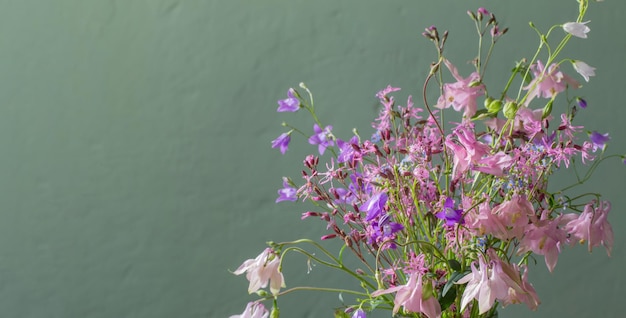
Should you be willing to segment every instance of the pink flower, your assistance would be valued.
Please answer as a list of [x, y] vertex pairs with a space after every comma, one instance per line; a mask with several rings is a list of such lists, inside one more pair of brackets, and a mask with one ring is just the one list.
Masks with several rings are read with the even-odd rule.
[[544, 255], [546, 265], [550, 272], [552, 272], [557, 262], [560, 251], [561, 244], [567, 241], [567, 233], [562, 229], [559, 226], [562, 219], [560, 216], [550, 221], [545, 210], [540, 220], [527, 226], [527, 230], [520, 243], [518, 254], [522, 254], [529, 251], [539, 255]]
[[471, 301], [475, 299], [478, 301], [479, 313], [483, 314], [492, 308], [496, 299], [504, 299], [508, 294], [508, 288], [503, 278], [499, 275], [501, 271], [494, 270], [493, 266], [495, 263], [488, 264], [481, 253], [478, 262], [478, 269], [475, 261], [471, 265], [471, 273], [458, 280], [457, 284], [467, 284], [461, 299], [461, 311], [463, 311]]
[[248, 259], [236, 270], [232, 273], [239, 275], [246, 272], [246, 277], [250, 282], [248, 290], [249, 293], [253, 293], [261, 288], [265, 288], [270, 282], [270, 290], [274, 295], [278, 294], [281, 287], [285, 288], [284, 278], [279, 269], [280, 260], [273, 252], [271, 248], [267, 248], [254, 259]]
[[500, 151], [495, 154], [482, 158], [477, 162], [477, 166], [473, 169], [485, 173], [500, 177], [503, 177], [506, 170], [507, 172], [509, 168], [513, 163], [513, 158], [501, 151]]
[[[473, 128], [460, 125], [455, 129], [454, 133], [447, 136], [445, 144], [454, 154], [453, 163], [453, 177], [457, 178], [470, 169], [471, 165], [477, 163], [481, 157], [487, 154], [489, 150], [489, 146], [483, 144], [476, 140], [475, 134]], [[458, 141], [456, 141], [452, 138], [456, 136]]]
[[500, 218], [493, 214], [488, 199], [476, 208], [469, 210], [466, 216], [466, 222], [468, 227], [475, 233], [480, 236], [490, 234], [496, 237], [503, 237], [507, 235], [507, 229], [500, 219]]
[[599, 206], [594, 208], [595, 201], [586, 205], [582, 213], [576, 218], [568, 222], [565, 226], [565, 230], [580, 241], [580, 243], [588, 242], [588, 247], [590, 253], [593, 247], [601, 245], [605, 246], [608, 255], [610, 256], [614, 238], [612, 227], [608, 222], [607, 217], [611, 207], [610, 202], [606, 201], [601, 201]]
[[231, 315], [230, 318], [266, 318], [269, 316], [269, 312], [267, 310], [263, 305], [263, 304], [256, 302], [249, 302], [246, 307], [244, 311], [241, 315]]
[[537, 97], [552, 98], [557, 94], [565, 90], [568, 84], [576, 89], [581, 85], [570, 77], [561, 72], [557, 64], [553, 63], [546, 70], [541, 61], [537, 60], [536, 64], [531, 65], [531, 69], [533, 73], [534, 79], [524, 89], [529, 90], [528, 96], [524, 105], [528, 105], [533, 98]]
[[498, 206], [494, 207], [492, 213], [498, 216], [501, 223], [507, 225], [507, 231], [504, 233], [498, 233], [493, 235], [499, 238], [505, 240], [513, 238], [521, 238], [527, 227], [531, 218], [536, 218], [533, 206], [524, 196], [517, 195], [513, 195], [511, 199], [502, 203]]
[[418, 272], [414, 272], [409, 277], [407, 284], [390, 288], [385, 290], [379, 290], [371, 294], [373, 298], [380, 295], [397, 292], [394, 302], [393, 314], [396, 314], [401, 306], [408, 312], [419, 313], [423, 313], [429, 318], [433, 318], [440, 317], [441, 313], [441, 308], [439, 303], [433, 295], [423, 295], [422, 282], [422, 274]]
[[471, 73], [467, 78], [464, 78], [459, 75], [456, 67], [447, 60], [444, 59], [444, 63], [458, 82], [444, 84], [443, 89], [443, 95], [439, 97], [436, 107], [443, 109], [451, 106], [457, 111], [464, 110], [463, 116], [466, 118], [470, 118], [477, 112], [477, 97], [482, 96], [484, 93], [485, 86], [480, 82], [480, 75], [476, 72]]
[[539, 303], [536, 293], [533, 287], [527, 282], [525, 273], [522, 277], [517, 266], [501, 260], [493, 249], [487, 251], [490, 260], [488, 264], [483, 255], [479, 255], [478, 269], [475, 262], [471, 264], [472, 272], [459, 280], [456, 284], [463, 284], [467, 283], [461, 301], [461, 311], [463, 311], [470, 302], [475, 299], [478, 301], [479, 313], [483, 314], [492, 308], [496, 300], [501, 301], [503, 305], [522, 302], [526, 303], [529, 308], [536, 309]]

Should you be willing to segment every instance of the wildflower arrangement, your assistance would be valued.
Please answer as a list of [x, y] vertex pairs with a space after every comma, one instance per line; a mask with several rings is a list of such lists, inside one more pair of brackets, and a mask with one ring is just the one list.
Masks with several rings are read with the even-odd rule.
[[[596, 71], [583, 61], [558, 57], [568, 41], [586, 38], [590, 28], [584, 20], [589, 0], [578, 0], [578, 16], [575, 21], [553, 26], [545, 34], [530, 24], [541, 40], [534, 56], [518, 61], [502, 87], [488, 89], [483, 81], [494, 46], [508, 29], [501, 28], [494, 14], [483, 8], [468, 13], [478, 32], [478, 55], [473, 59], [474, 72], [464, 77], [443, 54], [448, 32], [441, 33], [432, 25], [422, 34], [435, 45], [437, 55], [423, 86], [421, 107], [417, 107], [410, 96], [404, 106], [396, 104], [393, 93], [400, 89], [389, 86], [376, 95], [383, 107], [372, 125], [375, 131], [371, 138], [364, 138], [357, 133], [345, 140], [335, 136], [330, 125], [324, 125], [316, 115], [311, 91], [304, 84], [288, 90], [286, 99], [278, 100], [278, 112], [308, 111], [313, 118], [313, 134], [307, 134], [287, 124], [289, 130], [271, 142], [283, 155], [288, 149], [293, 133], [302, 133], [319, 154], [305, 156], [301, 181], [284, 177], [277, 201], [311, 201], [316, 208], [302, 213], [302, 219], [319, 218], [329, 232], [320, 240], [341, 240], [343, 248], [335, 255], [315, 240], [304, 239], [280, 243], [272, 243], [254, 259], [246, 260], [233, 274], [245, 274], [249, 282], [248, 292], [257, 294], [259, 299], [248, 304], [244, 312], [230, 318], [279, 317], [278, 298], [286, 293], [306, 289], [354, 295], [354, 302], [335, 310], [335, 317], [365, 318], [372, 310], [389, 310], [397, 317], [495, 317], [499, 305], [523, 303], [534, 311], [541, 302], [528, 278], [529, 263], [542, 256], [549, 271], [554, 271], [562, 247], [585, 243], [589, 250], [603, 245], [610, 256], [614, 234], [607, 218], [611, 205], [597, 193], [574, 194], [572, 189], [588, 180], [601, 161], [616, 156], [604, 155], [610, 135], [573, 125], [574, 118], [587, 107], [587, 100], [571, 94], [582, 85], [560, 68], [569, 64], [587, 83]], [[297, 287], [280, 291], [286, 286], [282, 271], [283, 257], [290, 252], [302, 253], [311, 261], [340, 271], [356, 279], [362, 288], [357, 290], [316, 287]], [[550, 178], [556, 170], [566, 170], [576, 174], [577, 182], [561, 189], [549, 189]], [[351, 251], [361, 266], [351, 269], [343, 261], [345, 251]], [[439, 98], [430, 102], [426, 92], [433, 84], [438, 86]], [[444, 116], [450, 107], [457, 113], [458, 122], [445, 121]], [[580, 174], [576, 166], [586, 166], [587, 172]], [[262, 303], [272, 302], [271, 313]]]

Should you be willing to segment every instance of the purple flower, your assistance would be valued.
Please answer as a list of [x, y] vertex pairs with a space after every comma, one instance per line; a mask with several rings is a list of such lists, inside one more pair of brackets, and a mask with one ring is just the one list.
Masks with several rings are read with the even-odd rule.
[[331, 138], [331, 134], [332, 126], [326, 126], [323, 130], [316, 124], [314, 124], [314, 130], [315, 134], [311, 136], [308, 140], [310, 144], [314, 145], [318, 145], [318, 151], [322, 156], [326, 148], [334, 145], [333, 141]]
[[360, 308], [354, 312], [351, 318], [366, 318], [366, 312]]
[[596, 132], [598, 131], [594, 131], [589, 134], [590, 139], [593, 144], [593, 149], [594, 153], [597, 149], [600, 149], [600, 147], [603, 151], [606, 145], [606, 144], [610, 139], [609, 134], [607, 133], [603, 134]]
[[587, 107], [587, 103], [585, 99], [578, 97], [576, 99], [578, 105], [583, 109], [585, 109]]
[[358, 146], [358, 136], [353, 136], [348, 143], [340, 139], [337, 139], [337, 145], [339, 148], [340, 152], [337, 158], [339, 163], [347, 162], [351, 162], [358, 157], [358, 153], [355, 149], [354, 145]]
[[443, 210], [434, 215], [438, 218], [446, 221], [446, 225], [451, 226], [455, 224], [463, 224], [464, 222], [462, 215], [463, 215], [463, 210], [459, 209], [454, 209], [454, 202], [451, 198], [447, 198], [444, 205]]
[[370, 221], [383, 213], [388, 197], [385, 192], [379, 192], [370, 197], [366, 202], [358, 208], [362, 211], [367, 211], [366, 221]]
[[372, 245], [376, 243], [381, 243], [387, 240], [387, 243], [384, 248], [388, 248], [395, 249], [397, 245], [392, 241], [389, 240], [395, 238], [395, 233], [400, 231], [404, 229], [404, 226], [398, 223], [390, 221], [392, 215], [388, 214], [384, 214], [378, 221], [372, 222], [371, 227], [369, 231], [367, 231], [368, 240], [368, 244]]
[[279, 100], [278, 102], [279, 108], [278, 106], [277, 112], [295, 112], [299, 110], [300, 108], [300, 103], [298, 99], [294, 95], [294, 91], [291, 87], [288, 91], [288, 97], [287, 99]]
[[283, 188], [278, 190], [279, 197], [277, 198], [275, 202], [277, 203], [283, 201], [296, 201], [297, 199], [297, 189], [291, 186], [288, 179], [284, 177], [283, 178]]
[[290, 141], [290, 132], [282, 134], [272, 141], [272, 148], [279, 148], [281, 153], [284, 154], [288, 150], [288, 146]]

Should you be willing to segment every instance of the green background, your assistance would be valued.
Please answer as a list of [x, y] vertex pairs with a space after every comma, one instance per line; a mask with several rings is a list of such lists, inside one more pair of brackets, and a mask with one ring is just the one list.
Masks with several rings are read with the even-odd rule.
[[[575, 19], [575, 0], [481, 1], [443, 0], [362, 1], [314, 0], [267, 0], [263, 1], [83, 0], [1, 0], [0, 5], [0, 205], [0, 317], [85, 318], [112, 317], [225, 317], [242, 312], [250, 297], [245, 278], [230, 274], [243, 260], [256, 256], [269, 240], [281, 241], [305, 237], [316, 238], [325, 232], [319, 220], [300, 221], [300, 214], [307, 206], [293, 203], [273, 204], [283, 175], [298, 177], [303, 156], [316, 150], [296, 135], [287, 156], [270, 147], [270, 141], [283, 131], [282, 120], [307, 129], [311, 125], [304, 113], [276, 114], [276, 100], [284, 98], [288, 88], [304, 81], [314, 92], [322, 121], [335, 127], [335, 135], [346, 138], [354, 126], [367, 133], [376, 110], [375, 92], [389, 84], [403, 88], [401, 102], [408, 94], [419, 96], [422, 81], [434, 56], [431, 44], [420, 36], [424, 28], [433, 24], [450, 31], [448, 56], [466, 75], [475, 50], [472, 25], [464, 12], [485, 5], [511, 30], [498, 44], [491, 72], [508, 72], [514, 61], [532, 55], [537, 38], [527, 24], [531, 19], [541, 29]], [[533, 317], [622, 317], [626, 289], [624, 241], [624, 166], [617, 160], [605, 164], [581, 191], [599, 191], [614, 203], [610, 219], [615, 230], [615, 248], [610, 259], [602, 248], [589, 255], [584, 246], [565, 249], [553, 274], [547, 273], [541, 257], [529, 276], [543, 303]], [[576, 118], [589, 129], [611, 133], [609, 152], [626, 152], [623, 75], [626, 40], [623, 25], [626, 2], [609, 0], [589, 8], [589, 39], [573, 39], [565, 54], [597, 67], [597, 75], [581, 91], [590, 105]], [[282, 317], [331, 317], [330, 309], [341, 304], [336, 295], [301, 293], [281, 298]], [[307, 275], [306, 260], [292, 256], [285, 270], [287, 285], [347, 286], [342, 277], [317, 266]], [[520, 305], [503, 309], [501, 317], [529, 317], [529, 310]], [[579, 78], [567, 64], [562, 70]]]

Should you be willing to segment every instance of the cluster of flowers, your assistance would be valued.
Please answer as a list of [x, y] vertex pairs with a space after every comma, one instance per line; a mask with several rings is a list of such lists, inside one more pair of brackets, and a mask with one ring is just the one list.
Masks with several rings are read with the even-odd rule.
[[[588, 2], [581, 0], [578, 21], [559, 25], [565, 32], [557, 47], [549, 52], [545, 66], [535, 55], [531, 60], [518, 62], [500, 96], [490, 97], [483, 78], [492, 47], [508, 29], [500, 30], [495, 16], [483, 8], [468, 13], [476, 25], [480, 42], [489, 38], [491, 45], [484, 60], [480, 52], [474, 63], [476, 70], [465, 78], [442, 53], [448, 32], [440, 36], [436, 27], [428, 27], [423, 34], [436, 45], [438, 55], [424, 86], [424, 108], [416, 107], [410, 96], [404, 106], [397, 105], [392, 93], [400, 89], [389, 86], [376, 95], [383, 107], [373, 124], [375, 132], [371, 138], [365, 139], [356, 134], [347, 141], [333, 136], [332, 127], [322, 125], [315, 114], [311, 92], [304, 84], [300, 85], [309, 98], [292, 88], [279, 103], [278, 112], [309, 111], [314, 119], [313, 135], [305, 135], [311, 145], [317, 146], [321, 157], [327, 150], [333, 154], [323, 167], [319, 164], [320, 156], [310, 154], [304, 159], [303, 182], [299, 185], [285, 177], [276, 202], [306, 200], [314, 203], [318, 210], [303, 212], [302, 219], [315, 217], [322, 220], [329, 232], [322, 240], [337, 239], [361, 261], [363, 268], [353, 270], [315, 241], [305, 239], [292, 242], [273, 243], [256, 258], [245, 261], [234, 273], [245, 274], [250, 282], [248, 293], [259, 293], [262, 299], [248, 304], [244, 313], [230, 318], [278, 317], [277, 296], [302, 288], [279, 291], [286, 286], [281, 270], [283, 256], [290, 251], [300, 252], [313, 261], [347, 273], [362, 283], [362, 291], [328, 288], [308, 288], [356, 295], [356, 302], [335, 312], [336, 317], [365, 318], [368, 311], [381, 308], [410, 317], [493, 317], [499, 305], [523, 303], [533, 310], [541, 303], [528, 278], [528, 261], [535, 255], [543, 255], [548, 270], [553, 271], [563, 246], [586, 242], [588, 249], [603, 245], [610, 256], [614, 235], [607, 218], [611, 205], [594, 192], [573, 196], [568, 191], [587, 180], [601, 161], [610, 157], [604, 155], [608, 134], [583, 131], [583, 127], [571, 124], [577, 112], [588, 105], [581, 97], [568, 98], [560, 105], [565, 110], [557, 116], [552, 114], [557, 96], [582, 85], [559, 69], [562, 61], [569, 61], [586, 82], [594, 74], [594, 68], [581, 61], [567, 59], [554, 63], [556, 56], [571, 37], [586, 38], [590, 28], [582, 21]], [[555, 191], [548, 189], [548, 181], [557, 169], [574, 169], [578, 162], [588, 166], [588, 171], [572, 185]], [[445, 66], [455, 81], [439, 84], [440, 96], [432, 109], [427, 103], [426, 92], [429, 80], [441, 78]], [[272, 145], [284, 154], [288, 149], [292, 133], [301, 131], [294, 128], [273, 140]], [[459, 115], [461, 122], [444, 125], [443, 110], [452, 107]], [[516, 78], [521, 82], [515, 99], [509, 96], [509, 89]], [[298, 246], [309, 244], [322, 251], [325, 259]], [[274, 300], [271, 314], [263, 307], [262, 300]], [[269, 285], [271, 294], [261, 290]], [[486, 106], [478, 110], [480, 100]]]

